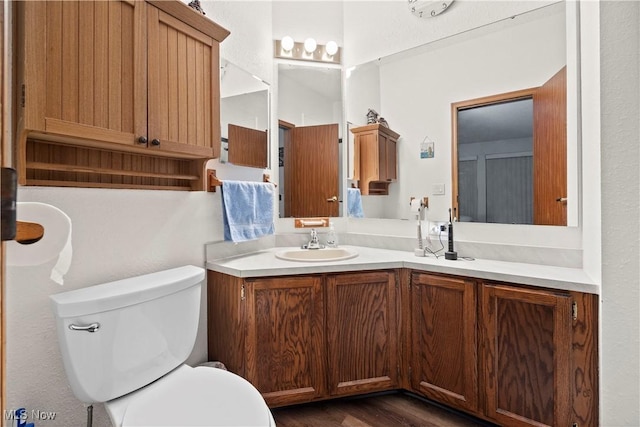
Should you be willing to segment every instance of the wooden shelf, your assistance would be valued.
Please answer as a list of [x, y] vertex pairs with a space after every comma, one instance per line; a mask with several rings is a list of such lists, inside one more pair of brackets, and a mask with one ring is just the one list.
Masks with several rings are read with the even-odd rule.
[[48, 141], [28, 140], [26, 150], [26, 185], [77, 187], [184, 190], [202, 190], [204, 186], [203, 172], [206, 159], [179, 159], [153, 155], [123, 152], [116, 152], [90, 147], [77, 147]]

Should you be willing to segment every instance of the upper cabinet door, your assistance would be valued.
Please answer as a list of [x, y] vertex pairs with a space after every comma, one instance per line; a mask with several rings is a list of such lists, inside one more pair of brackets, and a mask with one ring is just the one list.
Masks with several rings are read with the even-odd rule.
[[219, 67], [219, 44], [214, 38], [177, 19], [166, 12], [150, 5], [147, 11], [148, 28], [148, 139], [151, 147], [159, 150], [192, 154], [199, 157], [218, 157], [220, 144]]
[[23, 119], [25, 130], [131, 145], [135, 144], [137, 129], [146, 125], [146, 115], [137, 115], [136, 103], [145, 108], [146, 99], [137, 97], [146, 92], [146, 80], [138, 78], [144, 70], [139, 61], [145, 58], [144, 46], [140, 44], [145, 3], [127, 1], [49, 1], [45, 2], [15, 2], [18, 9], [18, 51], [23, 53], [16, 65], [22, 78], [23, 94], [21, 106], [25, 109]]

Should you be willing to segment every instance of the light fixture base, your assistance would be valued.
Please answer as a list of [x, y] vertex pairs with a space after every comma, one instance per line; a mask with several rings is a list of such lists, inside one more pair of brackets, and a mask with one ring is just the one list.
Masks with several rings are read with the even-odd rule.
[[[310, 53], [305, 50], [304, 42], [294, 42], [292, 48], [288, 50], [283, 48], [281, 40], [274, 40], [274, 58], [297, 60], [310, 61], [332, 64], [341, 64], [341, 48], [336, 45], [338, 44], [329, 42], [329, 50], [326, 45], [317, 44], [316, 48]], [[335, 49], [335, 53], [332, 55], [329, 53]]]

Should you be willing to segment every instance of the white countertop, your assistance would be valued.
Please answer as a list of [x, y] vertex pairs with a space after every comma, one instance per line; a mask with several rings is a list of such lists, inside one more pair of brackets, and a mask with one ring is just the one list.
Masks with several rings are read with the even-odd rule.
[[276, 258], [275, 253], [280, 251], [300, 248], [275, 247], [237, 256], [207, 261], [207, 269], [243, 278], [321, 273], [373, 270], [397, 268], [407, 268], [428, 272], [433, 272], [536, 286], [554, 289], [599, 294], [601, 288], [581, 269], [480, 259], [469, 260], [465, 259], [447, 260], [443, 257], [419, 257], [409, 252], [358, 246], [347, 246], [342, 246], [359, 252], [357, 257], [341, 261], [317, 262], [288, 261]]

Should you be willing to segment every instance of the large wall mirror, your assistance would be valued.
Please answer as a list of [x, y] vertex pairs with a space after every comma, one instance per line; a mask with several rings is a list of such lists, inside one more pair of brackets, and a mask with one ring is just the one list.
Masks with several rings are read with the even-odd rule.
[[[564, 218], [556, 224], [578, 226], [578, 113], [577, 108], [578, 90], [576, 5], [572, 1], [540, 6], [525, 13], [349, 69], [346, 73], [346, 117], [350, 127], [365, 125], [368, 108], [376, 110], [401, 137], [397, 144], [398, 178], [389, 188], [389, 195], [362, 195], [364, 216], [370, 218], [411, 219], [409, 199], [429, 197], [428, 219], [435, 221], [447, 220], [449, 207], [459, 208], [459, 220], [478, 222], [553, 224], [535, 219], [535, 179], [550, 181], [552, 175], [563, 175], [566, 191], [553, 190], [548, 197], [559, 207]], [[543, 164], [554, 171], [535, 173], [535, 134], [546, 135], [536, 127], [535, 120], [550, 128], [550, 117], [534, 119], [537, 91], [561, 71], [567, 75], [564, 89], [566, 122], [563, 126], [565, 152], [547, 150], [553, 158]], [[503, 170], [488, 170], [498, 164], [519, 173], [531, 169], [531, 178], [518, 186], [528, 194], [519, 194], [519, 208], [529, 203], [528, 212], [506, 212], [517, 188]], [[521, 129], [506, 129], [523, 115], [528, 115], [529, 124]], [[502, 152], [482, 153], [489, 145], [503, 146]], [[352, 171], [348, 171], [344, 180], [351, 185]], [[499, 3], [487, 2], [487, 7], [500, 7]], [[497, 111], [497, 121], [486, 117]], [[474, 163], [469, 160], [480, 157], [483, 161]], [[481, 139], [491, 139], [493, 143], [481, 143]], [[487, 185], [495, 191], [487, 193]], [[514, 142], [505, 149], [508, 140]], [[529, 146], [522, 145], [528, 138]]]
[[221, 115], [221, 151], [220, 162], [263, 169], [270, 167], [269, 157], [269, 91], [270, 86], [259, 78], [221, 57], [220, 84], [221, 97], [220, 101]]
[[341, 166], [342, 151], [341, 144], [343, 116], [342, 107], [341, 70], [335, 67], [302, 65], [282, 63], [278, 66], [279, 171], [280, 217], [291, 217], [340, 216], [342, 209], [341, 196], [342, 170]]

